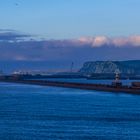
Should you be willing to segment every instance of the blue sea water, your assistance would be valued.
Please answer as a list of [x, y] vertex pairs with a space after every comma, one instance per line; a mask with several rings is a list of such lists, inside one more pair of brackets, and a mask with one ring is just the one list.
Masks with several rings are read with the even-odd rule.
[[140, 96], [136, 95], [132, 95], [120, 93], [116, 94], [112, 93], [95, 91], [90, 91], [74, 89], [65, 88], [47, 87], [26, 85], [16, 84], [0, 83], [0, 140], [136, 140], [140, 139]]

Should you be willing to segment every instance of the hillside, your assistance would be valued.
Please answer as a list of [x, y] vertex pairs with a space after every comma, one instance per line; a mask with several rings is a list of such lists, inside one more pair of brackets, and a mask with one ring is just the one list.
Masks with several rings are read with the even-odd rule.
[[79, 72], [87, 74], [91, 74], [95, 73], [104, 74], [115, 73], [116, 70], [119, 69], [120, 73], [127, 74], [140, 74], [140, 60], [134, 60], [132, 61], [97, 61], [85, 62], [83, 66], [79, 71]]

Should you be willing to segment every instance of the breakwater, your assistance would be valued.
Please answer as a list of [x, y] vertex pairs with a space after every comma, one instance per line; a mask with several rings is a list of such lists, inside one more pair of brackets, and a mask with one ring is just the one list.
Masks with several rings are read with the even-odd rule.
[[81, 89], [90, 90], [104, 91], [111, 92], [119, 92], [117, 93], [121, 92], [135, 94], [140, 94], [140, 88], [135, 88], [131, 86], [121, 86], [117, 87], [112, 85], [102, 84], [92, 84], [80, 83], [64, 82], [52, 81], [32, 80], [25, 80], [21, 79], [17, 80], [13, 79], [4, 79], [0, 81], [3, 82], [17, 83], [26, 84], [36, 85], [47, 86], [53, 86], [58, 87], [73, 88]]

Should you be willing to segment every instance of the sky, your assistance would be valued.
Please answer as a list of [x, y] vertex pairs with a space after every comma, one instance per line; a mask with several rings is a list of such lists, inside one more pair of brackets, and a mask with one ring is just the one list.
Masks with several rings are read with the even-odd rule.
[[3, 29], [12, 29], [24, 32], [35, 35], [39, 35], [51, 39], [61, 39], [78, 38], [82, 36], [94, 36], [105, 35], [110, 37], [115, 36], [127, 36], [137, 34], [139, 34], [139, 30], [140, 20], [139, 16], [140, 10], [139, 5], [140, 7], [140, 0], [0, 0], [0, 19], [1, 17], [0, 27]]
[[65, 63], [68, 68], [71, 62], [75, 62], [77, 66], [82, 65], [85, 61], [108, 60], [139, 60], [140, 58], [139, 51], [140, 53], [140, 32], [139, 28], [140, 22], [140, 15], [139, 17], [140, 9], [140, 0], [0, 0], [0, 61], [6, 61], [5, 65], [7, 65], [7, 61], [34, 61], [32, 62], [44, 61], [48, 62], [48, 67], [52, 63], [58, 67], [59, 63], [62, 67]]

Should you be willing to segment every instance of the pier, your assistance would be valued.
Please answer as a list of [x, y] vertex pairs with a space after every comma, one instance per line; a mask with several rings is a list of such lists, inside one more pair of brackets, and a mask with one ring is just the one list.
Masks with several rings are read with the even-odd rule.
[[47, 86], [62, 87], [67, 88], [71, 88], [87, 90], [106, 91], [104, 92], [107, 92], [126, 93], [135, 94], [139, 94], [140, 96], [140, 87], [135, 86], [131, 86], [115, 85], [99, 84], [92, 84], [82, 83], [66, 82], [50, 81], [44, 80], [46, 81], [40, 80], [31, 80], [15, 79], [1, 79], [0, 81], [3, 82], [14, 83], [25, 84], [34, 85]]

